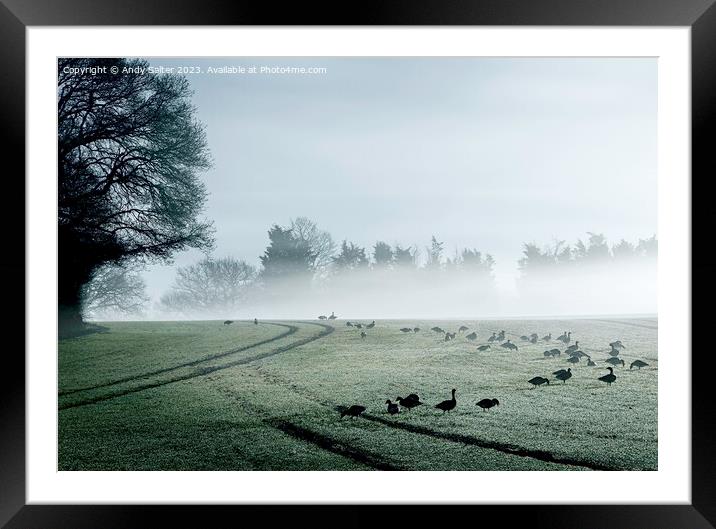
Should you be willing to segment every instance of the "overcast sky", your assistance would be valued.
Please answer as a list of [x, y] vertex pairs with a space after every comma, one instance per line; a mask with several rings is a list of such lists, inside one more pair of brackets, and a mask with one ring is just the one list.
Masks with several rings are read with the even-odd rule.
[[[505, 292], [512, 289], [523, 242], [549, 243], [558, 238], [572, 242], [592, 231], [604, 233], [610, 241], [643, 239], [657, 233], [657, 174], [656, 159], [657, 61], [649, 58], [519, 58], [368, 58], [151, 59], [152, 66], [287, 66], [326, 67], [325, 74], [189, 74], [199, 121], [204, 123], [215, 166], [203, 177], [210, 193], [206, 213], [216, 224], [216, 256], [232, 255], [256, 264], [268, 242], [267, 231], [272, 223], [288, 224], [291, 218], [308, 215], [339, 242], [345, 239], [370, 248], [377, 240], [425, 247], [434, 233], [450, 254], [457, 248], [472, 247], [495, 256], [498, 284]], [[157, 297], [171, 286], [175, 269], [155, 265], [146, 274], [150, 294]], [[187, 252], [176, 257], [179, 265], [195, 262], [201, 254]]]

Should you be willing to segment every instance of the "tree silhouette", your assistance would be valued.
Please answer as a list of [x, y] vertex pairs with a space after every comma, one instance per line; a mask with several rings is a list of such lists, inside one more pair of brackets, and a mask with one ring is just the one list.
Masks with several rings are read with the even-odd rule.
[[635, 246], [627, 241], [623, 239], [620, 242], [612, 247], [612, 254], [615, 260], [629, 259], [633, 258], [637, 255]]
[[336, 250], [336, 245], [329, 232], [319, 229], [315, 222], [306, 217], [298, 217], [291, 221], [290, 229], [294, 237], [308, 246], [315, 255], [315, 259], [313, 263], [314, 272], [322, 274], [331, 262]]
[[392, 266], [394, 259], [394, 252], [390, 245], [381, 241], [377, 241], [373, 249], [373, 258], [375, 262], [375, 267], [379, 269], [386, 269]]
[[367, 268], [368, 263], [368, 259], [365, 253], [365, 249], [345, 240], [341, 243], [341, 248], [339, 254], [333, 258], [333, 263], [337, 270], [341, 272], [350, 270], [354, 270], [363, 268]]
[[106, 265], [95, 269], [90, 280], [82, 288], [81, 295], [83, 316], [99, 318], [113, 315], [117, 313], [128, 314], [140, 314], [149, 299], [146, 294], [146, 285], [137, 268], [130, 269], [126, 267], [111, 265]]
[[443, 264], [442, 261], [444, 243], [437, 241], [436, 237], [432, 235], [430, 246], [426, 248], [427, 254], [427, 261], [425, 265], [425, 270], [436, 271], [441, 269]]
[[[209, 168], [210, 160], [203, 129], [194, 118], [195, 110], [191, 104], [188, 80], [180, 76], [133, 73], [112, 74], [110, 67], [147, 67], [146, 61], [121, 59], [60, 59], [58, 83], [58, 269], [60, 324], [66, 326], [81, 323], [80, 300], [81, 290], [99, 267], [108, 264], [123, 264], [130, 260], [167, 261], [178, 251], [191, 247], [208, 250], [212, 242], [211, 223], [199, 218], [206, 199], [205, 187], [198, 177], [199, 172]], [[95, 75], [72, 73], [66, 67], [102, 67]]]
[[205, 258], [196, 264], [179, 268], [177, 272], [177, 276], [170, 292], [161, 297], [160, 304], [162, 309], [167, 311], [190, 315], [198, 313], [222, 314], [236, 308], [246, 300], [248, 290], [258, 275], [255, 268], [244, 261], [229, 257], [218, 259]]
[[640, 239], [636, 248], [636, 251], [641, 255], [648, 258], [656, 259], [658, 254], [658, 241], [655, 235], [647, 239]]
[[317, 252], [311, 248], [309, 242], [296, 237], [292, 229], [282, 227], [274, 224], [268, 232], [269, 240], [269, 245], [260, 259], [263, 266], [261, 277], [266, 285], [276, 284], [288, 279], [293, 280], [294, 284], [299, 285], [310, 281], [316, 262]]
[[599, 234], [588, 232], [589, 237], [586, 245], [581, 239], [576, 242], [574, 253], [574, 257], [576, 261], [591, 263], [603, 262], [607, 260], [611, 257], [609, 247], [603, 234]]
[[413, 250], [411, 247], [404, 248], [400, 245], [396, 245], [393, 252], [394, 258], [394, 262], [396, 267], [405, 268], [413, 268], [416, 266], [417, 254], [417, 250]]

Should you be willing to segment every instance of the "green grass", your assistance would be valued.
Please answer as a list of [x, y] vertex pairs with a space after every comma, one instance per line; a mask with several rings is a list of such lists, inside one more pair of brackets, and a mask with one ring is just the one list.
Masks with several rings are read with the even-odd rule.
[[[315, 322], [280, 322], [283, 326], [242, 322], [227, 327], [218, 322], [103, 323], [109, 331], [59, 342], [59, 470], [522, 470], [657, 470], [657, 319], [557, 321], [379, 321], [364, 340], [341, 320], [322, 328]], [[569, 365], [564, 358], [544, 359], [543, 350], [554, 347], [565, 349], [560, 342], [525, 344], [518, 336], [531, 333], [560, 335], [566, 329], [598, 366], [573, 365], [574, 376], [563, 385], [555, 381], [550, 372]], [[628, 366], [616, 368], [617, 382], [609, 387], [597, 378], [606, 373], [607, 343], [620, 338], [627, 347], [621, 354]], [[393, 417], [386, 413], [385, 400], [417, 391], [426, 405]], [[511, 353], [494, 345], [491, 351], [477, 351], [493, 331], [502, 329], [521, 348]], [[463, 324], [478, 332], [478, 341], [470, 342], [460, 335], [449, 343], [428, 329], [436, 324], [451, 332]], [[368, 407], [364, 417], [339, 419], [338, 407], [357, 403]], [[444, 415], [432, 405], [449, 397], [451, 388], [457, 388], [457, 409]], [[485, 413], [474, 403], [485, 397], [498, 398], [501, 405]], [[533, 389], [526, 381], [537, 374], [552, 379], [553, 384]], [[627, 369], [637, 357], [651, 364], [640, 371]], [[403, 334], [399, 328], [418, 325], [422, 332]]]

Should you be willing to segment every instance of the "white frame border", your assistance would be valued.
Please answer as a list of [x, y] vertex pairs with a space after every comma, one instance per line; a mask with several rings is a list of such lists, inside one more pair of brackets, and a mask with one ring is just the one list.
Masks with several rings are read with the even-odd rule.
[[[691, 414], [690, 243], [691, 235], [690, 190], [690, 28], [516, 27], [247, 28], [225, 27], [27, 27], [27, 257], [28, 269], [26, 322], [27, 504], [230, 503], [453, 503], [486, 504], [597, 503], [626, 504], [691, 503]], [[384, 56], [519, 56], [523, 57], [634, 56], [658, 57], [658, 102], [659, 320], [659, 350], [689, 353], [664, 355], [659, 360], [661, 373], [668, 373], [669, 383], [659, 385], [659, 470], [655, 472], [115, 472], [57, 472], [56, 333], [56, 299], [49, 293], [56, 292], [56, 58], [78, 56], [178, 56]]]

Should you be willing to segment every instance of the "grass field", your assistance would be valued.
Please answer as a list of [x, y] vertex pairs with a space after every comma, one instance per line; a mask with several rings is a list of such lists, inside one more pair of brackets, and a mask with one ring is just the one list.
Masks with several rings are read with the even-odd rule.
[[[365, 338], [342, 320], [326, 323], [315, 321], [238, 322], [225, 326], [220, 321], [100, 323], [107, 331], [59, 341], [59, 470], [657, 470], [657, 319], [613, 319], [598, 320], [414, 321], [378, 321]], [[519, 340], [521, 335], [552, 333], [554, 338], [568, 330], [598, 365], [589, 368], [584, 361], [572, 367], [573, 378], [558, 384], [551, 372], [569, 366], [565, 356], [545, 359], [543, 350], [564, 347], [561, 342], [530, 344]], [[616, 381], [611, 387], [597, 379], [607, 373], [608, 343], [618, 339], [627, 347], [621, 352], [627, 367], [615, 367]], [[394, 416], [387, 414], [385, 401], [417, 392], [426, 404]], [[476, 351], [493, 332], [503, 329], [520, 350], [512, 353], [493, 344], [491, 351]], [[450, 389], [457, 388], [457, 407], [446, 415], [432, 406], [450, 397]], [[367, 408], [362, 417], [341, 419], [338, 409], [357, 403]], [[448, 342], [429, 328], [436, 325], [454, 333], [463, 324], [471, 329]], [[474, 404], [483, 398], [498, 398], [500, 405], [486, 412]], [[537, 375], [551, 378], [551, 384], [534, 388], [526, 381]], [[639, 358], [650, 366], [629, 371], [629, 364]], [[420, 333], [402, 333], [400, 327], [421, 327]], [[474, 330], [479, 338], [471, 343], [464, 336]]]

